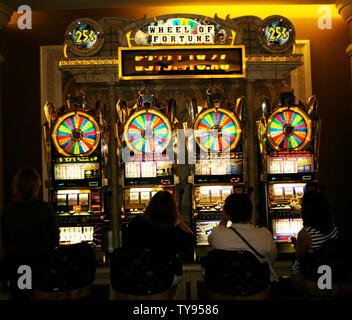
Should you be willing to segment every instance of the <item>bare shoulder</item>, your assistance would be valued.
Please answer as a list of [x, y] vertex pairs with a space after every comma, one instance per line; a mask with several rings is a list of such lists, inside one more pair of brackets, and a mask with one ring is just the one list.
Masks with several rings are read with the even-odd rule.
[[311, 236], [306, 230], [302, 229], [301, 229], [298, 234], [297, 237], [303, 239], [310, 239], [311, 237]]

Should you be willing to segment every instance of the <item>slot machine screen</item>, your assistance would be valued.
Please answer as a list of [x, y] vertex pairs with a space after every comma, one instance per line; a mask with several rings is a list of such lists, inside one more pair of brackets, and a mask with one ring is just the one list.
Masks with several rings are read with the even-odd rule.
[[275, 199], [280, 200], [284, 199], [284, 188], [280, 187], [274, 187], [274, 195]]
[[286, 183], [282, 184], [276, 184], [270, 185], [269, 190], [270, 198], [272, 202], [282, 202], [293, 203], [293, 202], [297, 203], [301, 203], [305, 190], [306, 184], [304, 183]]
[[213, 160], [200, 160], [196, 162], [195, 169], [195, 175], [239, 175], [243, 173], [243, 163], [242, 159], [235, 159], [227, 160], [223, 159], [219, 160], [211, 159]]
[[91, 195], [91, 191], [86, 189], [82, 190], [71, 190], [68, 189], [64, 190], [58, 190], [56, 196], [56, 208], [59, 212], [57, 213], [67, 213], [72, 210], [76, 212], [86, 212], [90, 210]]
[[58, 194], [57, 197], [57, 206], [66, 206], [67, 204], [67, 195], [65, 194]]
[[129, 201], [132, 204], [139, 204], [139, 192], [130, 192]]
[[147, 204], [149, 202], [150, 198], [150, 191], [142, 191], [141, 193], [140, 191], [141, 199], [141, 203]]
[[84, 206], [88, 206], [89, 204], [89, 194], [85, 194], [81, 193], [83, 194], [79, 194], [79, 205]]
[[303, 157], [268, 157], [268, 164], [269, 174], [280, 174], [309, 173], [313, 172], [313, 160], [312, 156], [305, 156]]
[[102, 226], [98, 225], [93, 226], [59, 227], [60, 233], [60, 244], [63, 245], [73, 244], [77, 243], [86, 242], [95, 246], [93, 247], [100, 248], [101, 246], [101, 232]]
[[[159, 187], [146, 187], [144, 188], [127, 188], [124, 193], [124, 203], [125, 209], [144, 209], [147, 205], [152, 197], [159, 191], [165, 190], [163, 188]], [[172, 193], [171, 190], [166, 190], [171, 193]]]
[[54, 180], [75, 180], [94, 179], [100, 177], [100, 167], [99, 163], [95, 162], [91, 162], [87, 163], [58, 163], [54, 164]]
[[217, 226], [220, 222], [219, 220], [217, 221], [196, 221], [196, 227], [197, 241], [197, 245], [203, 246], [201, 245], [209, 245], [208, 241], [208, 237], [210, 234], [213, 228]]
[[141, 177], [144, 178], [156, 177], [157, 173], [156, 164], [155, 162], [142, 162], [141, 165]]
[[169, 163], [161, 161], [155, 162], [157, 161], [149, 162], [129, 162], [125, 164], [125, 178], [151, 178], [167, 176], [173, 176], [173, 165]]
[[212, 185], [214, 186], [197, 186], [195, 189], [195, 198], [197, 205], [216, 205], [225, 201], [227, 197], [231, 194], [233, 190], [233, 186], [218, 186]]
[[126, 178], [140, 178], [141, 174], [141, 170], [140, 163], [138, 162], [129, 162], [125, 164], [125, 172]]
[[73, 206], [77, 205], [77, 195], [76, 193], [74, 194], [68, 194], [68, 204], [69, 206]]
[[[221, 220], [211, 220], [209, 221], [196, 221], [196, 227], [197, 241], [197, 245], [202, 246], [209, 245], [208, 238], [213, 229], [214, 228], [219, 225], [220, 221]], [[232, 224], [231, 220], [227, 222], [227, 227], [230, 227]]]
[[275, 241], [280, 242], [288, 242], [292, 241], [290, 239], [292, 236], [297, 237], [297, 236], [299, 232], [303, 227], [303, 220], [299, 218], [294, 218], [296, 219], [273, 219], [273, 236]]
[[60, 228], [60, 242], [74, 244], [74, 243], [78, 243], [86, 241], [93, 241], [94, 230], [94, 226], [88, 226], [86, 227], [64, 227]]

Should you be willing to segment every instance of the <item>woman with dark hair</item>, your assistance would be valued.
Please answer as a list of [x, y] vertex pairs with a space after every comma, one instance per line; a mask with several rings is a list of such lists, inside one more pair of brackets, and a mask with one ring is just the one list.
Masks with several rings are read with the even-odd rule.
[[166, 191], [158, 191], [152, 198], [147, 206], [143, 215], [138, 216], [131, 221], [127, 228], [125, 241], [123, 245], [127, 247], [152, 249], [154, 252], [158, 252], [161, 256], [168, 257], [173, 261], [175, 272], [173, 286], [176, 290], [177, 285], [180, 281], [182, 273], [182, 265], [178, 255], [193, 247], [194, 243], [193, 235], [191, 230], [185, 223], [181, 217], [177, 207], [176, 202], [172, 194]]
[[[219, 225], [213, 229], [208, 238], [209, 243], [214, 249], [227, 250], [247, 250], [253, 253], [260, 262], [268, 262], [271, 272], [270, 276], [272, 282], [278, 280], [277, 276], [272, 267], [272, 264], [275, 260], [277, 256], [277, 249], [271, 233], [267, 228], [257, 228], [251, 223], [252, 211], [252, 203], [248, 195], [244, 193], [237, 194], [233, 193], [226, 198], [223, 209], [222, 219]], [[240, 236], [236, 235], [231, 228], [233, 228], [262, 256], [260, 257], [242, 240]]]
[[318, 250], [322, 245], [328, 241], [333, 240], [338, 238], [338, 230], [332, 219], [327, 200], [323, 194], [317, 191], [306, 191], [302, 200], [302, 209], [303, 229], [298, 234], [296, 244], [296, 262], [295, 262], [292, 270], [294, 274], [299, 274], [299, 259], [309, 250]]
[[15, 298], [29, 298], [24, 291], [18, 290], [16, 278], [18, 278], [17, 267], [23, 265], [35, 266], [35, 263], [51, 249], [59, 244], [59, 230], [57, 225], [56, 216], [52, 208], [49, 204], [38, 199], [41, 182], [40, 176], [36, 170], [30, 167], [26, 167], [19, 170], [14, 178], [12, 183], [13, 193], [12, 201], [5, 209], [2, 216], [1, 226], [2, 246], [2, 257], [8, 267], [12, 283], [11, 287]]
[[193, 235], [191, 230], [182, 219], [177, 208], [176, 202], [171, 193], [164, 191], [159, 191], [151, 199], [143, 215], [138, 216], [129, 223], [126, 234], [126, 246], [150, 248], [164, 250], [166, 255], [169, 252], [176, 254], [185, 249], [193, 247]]

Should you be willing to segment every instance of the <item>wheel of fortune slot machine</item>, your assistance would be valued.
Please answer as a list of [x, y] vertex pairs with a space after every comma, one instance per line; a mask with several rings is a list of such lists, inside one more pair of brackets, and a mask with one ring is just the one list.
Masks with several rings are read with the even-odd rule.
[[277, 244], [279, 254], [291, 254], [295, 252], [291, 237], [296, 237], [303, 226], [301, 215], [301, 203], [305, 190], [318, 188], [318, 153], [320, 122], [317, 116], [317, 101], [314, 96], [309, 99], [307, 104], [294, 104], [293, 92], [288, 92], [280, 95], [280, 103], [271, 108], [269, 99], [262, 99], [262, 117], [257, 123], [259, 141], [262, 163], [261, 179], [263, 183], [265, 199], [265, 217], [267, 225], [273, 233], [273, 237]]
[[169, 120], [171, 117], [168, 106], [165, 108], [157, 103], [154, 92], [150, 88], [146, 87], [139, 91], [139, 96], [135, 105], [130, 109], [120, 100], [117, 107], [119, 122], [117, 125], [117, 134], [121, 151], [121, 167], [120, 184], [122, 188], [121, 222], [122, 234], [122, 242], [124, 242], [125, 229], [130, 221], [136, 216], [142, 214], [150, 200], [158, 191], [168, 191], [176, 198], [176, 184], [179, 180], [176, 174], [176, 169], [174, 163], [173, 138], [173, 129]]
[[60, 232], [60, 245], [89, 242], [97, 252], [97, 257], [104, 259], [104, 227], [107, 222], [104, 205], [105, 186], [107, 186], [106, 169], [108, 136], [106, 123], [102, 118], [99, 102], [94, 109], [87, 107], [83, 99], [72, 103], [73, 99], [69, 98], [66, 105], [57, 111], [54, 105], [46, 103], [45, 111], [50, 129], [50, 164], [51, 172], [50, 201], [57, 215]]
[[197, 143], [193, 143], [194, 151], [189, 143], [189, 153], [193, 152], [195, 159], [194, 174], [190, 177], [189, 182], [193, 184], [193, 224], [197, 238], [197, 247], [196, 252], [197, 256], [204, 256], [209, 249], [208, 236], [213, 228], [218, 225], [221, 219], [222, 207], [227, 196], [234, 192], [240, 193], [248, 191], [247, 164], [247, 152], [245, 148], [246, 133], [245, 132], [245, 102], [244, 98], [238, 99], [231, 109], [224, 107], [224, 99], [219, 91], [211, 88], [207, 91], [208, 99], [206, 104], [197, 115], [194, 110], [194, 139]]

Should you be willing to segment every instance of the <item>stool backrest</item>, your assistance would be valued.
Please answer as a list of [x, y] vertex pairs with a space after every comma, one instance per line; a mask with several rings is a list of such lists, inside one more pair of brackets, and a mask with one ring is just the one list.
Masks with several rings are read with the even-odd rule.
[[159, 251], [154, 251], [146, 249], [128, 248], [116, 248], [110, 257], [110, 275], [112, 287], [119, 292], [132, 295], [150, 295], [162, 292], [170, 288], [174, 277], [174, 267], [171, 259], [164, 252], [164, 254]]
[[93, 249], [88, 243], [80, 243], [76, 244], [59, 246], [46, 255], [36, 267], [33, 273], [33, 284], [36, 289], [48, 292], [66, 291], [84, 287], [93, 283], [95, 278], [96, 264], [95, 254]]
[[260, 263], [256, 257], [249, 251], [238, 251], [218, 250], [216, 249], [209, 252], [204, 260], [205, 276], [205, 280], [209, 288], [214, 292], [225, 295], [238, 296], [248, 296], [256, 294], [268, 288], [270, 281], [270, 274], [269, 265], [266, 263]]
[[342, 239], [332, 240], [328, 241], [318, 248], [314, 250], [310, 249], [301, 257], [299, 266], [301, 275], [306, 279], [316, 282], [321, 275], [318, 271], [318, 268], [323, 265], [326, 265], [330, 267], [332, 272], [332, 283], [352, 283], [352, 253], [349, 247], [349, 242]]

